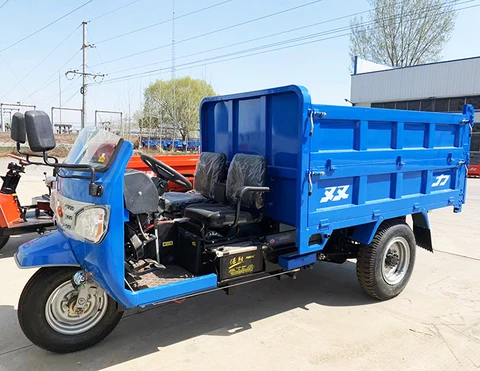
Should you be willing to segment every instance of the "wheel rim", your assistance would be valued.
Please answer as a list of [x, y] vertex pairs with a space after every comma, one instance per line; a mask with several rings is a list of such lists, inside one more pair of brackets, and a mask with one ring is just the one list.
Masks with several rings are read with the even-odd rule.
[[387, 284], [394, 285], [402, 281], [408, 270], [410, 259], [410, 252], [409, 245], [405, 238], [401, 237], [396, 237], [391, 240], [385, 251], [382, 261], [382, 274], [383, 278]]
[[73, 286], [71, 282], [69, 281], [64, 283], [54, 290], [46, 302], [45, 313], [47, 322], [53, 330], [66, 335], [77, 335], [85, 332], [97, 325], [104, 316], [107, 308], [107, 296], [104, 291], [99, 295], [89, 293], [86, 304], [83, 309], [82, 313], [75, 312], [74, 308], [78, 292]]

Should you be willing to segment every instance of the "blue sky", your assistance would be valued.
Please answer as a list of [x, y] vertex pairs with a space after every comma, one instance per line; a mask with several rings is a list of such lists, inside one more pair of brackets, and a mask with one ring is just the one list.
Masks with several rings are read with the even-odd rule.
[[[229, 0], [176, 0], [176, 25], [175, 29], [177, 76], [207, 79], [219, 95], [290, 84], [301, 84], [308, 88], [315, 103], [345, 104], [344, 99], [349, 97], [350, 83], [348, 48], [349, 37], [342, 32], [299, 41], [304, 45], [242, 58], [242, 54], [228, 54], [343, 27], [349, 24], [349, 15], [368, 10], [367, 0]], [[0, 65], [0, 101], [32, 103], [49, 112], [51, 106], [59, 104], [58, 72], [60, 68], [63, 106], [81, 107], [80, 78], [70, 81], [63, 74], [69, 69], [79, 69], [82, 61], [80, 49], [82, 40], [81, 21], [88, 21], [88, 41], [96, 45], [96, 49], [88, 49], [87, 63], [91, 72], [108, 74], [102, 83], [91, 82], [88, 92], [88, 122], [93, 122], [95, 110], [121, 110], [127, 116], [140, 108], [144, 88], [157, 79], [170, 79], [172, 26], [172, 0], [140, 0], [111, 14], [94, 19], [133, 0], [114, 1], [93, 0], [84, 7], [37, 34], [1, 52]], [[89, 0], [9, 0], [0, 10], [0, 51]], [[460, 11], [453, 36], [443, 52], [443, 59], [455, 59], [480, 55], [479, 31], [474, 31], [480, 17], [480, 6]], [[184, 40], [303, 4], [309, 4], [298, 9], [188, 41]], [[108, 83], [111, 79], [161, 68], [150, 76]], [[168, 21], [163, 24], [111, 40], [107, 39], [162, 21]], [[64, 114], [64, 120], [79, 121], [79, 114]], [[122, 57], [162, 46], [166, 47], [128, 58]], [[473, 0], [459, 7], [480, 5], [480, 0]], [[25, 76], [55, 48], [54, 52], [31, 73]], [[207, 7], [211, 8], [189, 16], [180, 16]], [[284, 32], [313, 24], [317, 25], [290, 32]], [[271, 49], [256, 49], [245, 54], [250, 54]], [[146, 64], [155, 64], [142, 68], [136, 68]], [[236, 46], [224, 47], [235, 43], [242, 43]], [[220, 63], [213, 63], [224, 59], [231, 59]], [[281, 35], [266, 37], [284, 31]], [[328, 21], [340, 17], [346, 17], [335, 21]], [[58, 46], [69, 35], [68, 40]], [[262, 37], [256, 41], [246, 41]], [[290, 44], [276, 46], [282, 48]]]

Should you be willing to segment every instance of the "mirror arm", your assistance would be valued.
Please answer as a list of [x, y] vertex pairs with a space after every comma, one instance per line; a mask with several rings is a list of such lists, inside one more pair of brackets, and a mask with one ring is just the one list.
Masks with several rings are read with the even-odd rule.
[[[30, 161], [30, 157], [42, 158], [44, 157], [43, 154], [39, 154], [23, 152], [20, 149], [20, 143], [18, 142], [16, 142], [16, 149], [18, 153], [26, 157], [26, 161], [30, 163], [31, 164], [38, 165], [42, 165], [42, 163], [34, 162]], [[54, 162], [58, 164], [58, 160], [56, 157], [52, 156], [46, 156], [49, 158], [54, 160]]]
[[25, 156], [25, 161], [29, 163], [29, 164], [38, 165], [42, 165], [42, 163], [38, 162], [34, 162], [30, 160], [30, 157], [36, 157], [40, 158], [43, 156], [37, 154], [22, 152], [20, 149], [20, 144], [18, 141], [16, 147], [18, 153], [24, 156]]
[[95, 184], [95, 170], [93, 166], [89, 165], [65, 164], [51, 163], [47, 160], [52, 156], [48, 156], [44, 150], [43, 155], [43, 159], [46, 164], [56, 169], [61, 168], [76, 170], [86, 170], [90, 172], [90, 177], [89, 192], [90, 196], [99, 197], [103, 194], [103, 188], [101, 185]]

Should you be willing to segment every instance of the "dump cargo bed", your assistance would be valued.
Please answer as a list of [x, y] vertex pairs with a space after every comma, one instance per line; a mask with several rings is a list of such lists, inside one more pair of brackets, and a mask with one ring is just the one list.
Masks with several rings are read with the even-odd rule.
[[321, 250], [332, 231], [341, 228], [364, 225], [356, 235], [362, 243], [366, 238], [363, 234], [382, 220], [411, 214], [424, 213], [432, 209], [450, 206], [458, 212], [465, 200], [466, 180], [469, 157], [471, 126], [473, 122], [473, 107], [465, 105], [463, 114], [437, 113], [312, 104], [308, 90], [299, 86], [288, 86], [269, 90], [204, 99], [201, 108], [201, 137], [202, 151], [223, 152], [230, 161], [236, 153], [260, 154], [267, 159], [267, 182], [272, 191], [267, 196], [265, 215], [279, 222], [295, 226], [297, 231], [296, 243], [301, 254]]

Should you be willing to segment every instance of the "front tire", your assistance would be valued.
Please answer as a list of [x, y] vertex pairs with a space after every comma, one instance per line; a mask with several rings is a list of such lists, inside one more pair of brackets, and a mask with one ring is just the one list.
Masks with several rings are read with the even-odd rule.
[[106, 337], [116, 326], [123, 315], [123, 311], [117, 311], [115, 301], [102, 291], [96, 290], [97, 294], [89, 294], [83, 314], [78, 314], [73, 310], [78, 292], [71, 283], [73, 275], [77, 272], [79, 268], [54, 267], [52, 268], [41, 268], [33, 275], [26, 285], [21, 295], [18, 306], [18, 319], [23, 332], [32, 343], [46, 350], [58, 353], [68, 353], [78, 351], [92, 346]]
[[369, 295], [376, 299], [383, 300], [387, 300], [397, 296], [404, 290], [411, 276], [414, 267], [416, 248], [415, 236], [409, 226], [403, 220], [397, 219], [384, 221], [380, 226], [372, 242], [368, 245], [361, 245], [358, 252], [356, 268], [358, 281], [363, 290]]

